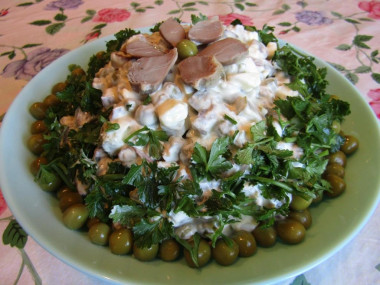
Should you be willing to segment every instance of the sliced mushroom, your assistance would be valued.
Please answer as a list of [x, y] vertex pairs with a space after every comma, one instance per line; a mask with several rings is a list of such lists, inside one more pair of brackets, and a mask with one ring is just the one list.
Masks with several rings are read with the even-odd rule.
[[169, 18], [161, 24], [159, 30], [164, 39], [170, 43], [173, 47], [176, 47], [179, 42], [183, 40], [186, 36], [185, 31], [181, 24], [178, 23], [175, 19], [171, 18]]
[[222, 24], [218, 19], [214, 18], [212, 19], [205, 20], [197, 23], [193, 26], [190, 29], [188, 35], [189, 39], [197, 43], [202, 44], [207, 44], [213, 42], [217, 40], [222, 36], [224, 29]]
[[155, 33], [151, 35], [144, 34], [140, 34], [132, 36], [123, 46], [121, 50], [127, 54], [131, 56], [138, 57], [144, 57], [159, 56], [164, 54], [169, 51], [169, 46], [160, 35], [159, 33]]
[[152, 57], [144, 57], [132, 62], [129, 68], [128, 73], [128, 79], [133, 87], [143, 94], [148, 94], [156, 90], [164, 80], [168, 73], [175, 63], [177, 59], [178, 55], [176, 47], [164, 55]]
[[248, 55], [248, 50], [247, 46], [237, 39], [231, 38], [226, 38], [221, 40], [214, 42], [210, 44], [198, 54], [200, 55], [215, 56], [218, 61], [224, 65], [227, 65], [235, 63], [239, 61]]
[[184, 82], [198, 90], [214, 86], [217, 82], [223, 75], [223, 68], [219, 61], [218, 62], [214, 56], [194, 56], [186, 59], [182, 61], [178, 64], [178, 70], [181, 77]]

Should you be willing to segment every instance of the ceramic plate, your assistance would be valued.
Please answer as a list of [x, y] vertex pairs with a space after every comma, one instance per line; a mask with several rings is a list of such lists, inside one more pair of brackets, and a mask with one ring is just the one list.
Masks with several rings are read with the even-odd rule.
[[329, 92], [338, 95], [351, 104], [352, 113], [343, 124], [343, 130], [348, 134], [352, 134], [360, 139], [360, 149], [350, 158], [346, 171], [347, 188], [344, 194], [336, 199], [328, 200], [317, 207], [312, 207], [313, 225], [307, 232], [305, 240], [300, 245], [291, 246], [280, 243], [269, 249], [259, 248], [255, 256], [248, 258], [240, 258], [233, 266], [221, 267], [214, 262], [199, 270], [189, 268], [183, 259], [173, 263], [166, 263], [159, 260], [143, 263], [129, 256], [118, 256], [111, 254], [108, 248], [91, 244], [85, 232], [72, 231], [63, 226], [61, 213], [55, 196], [43, 191], [34, 183], [32, 175], [29, 171], [29, 165], [34, 158], [26, 146], [30, 125], [34, 120], [27, 110], [31, 104], [42, 99], [49, 94], [54, 83], [64, 80], [68, 73], [67, 65], [74, 63], [86, 67], [89, 57], [96, 52], [105, 49], [105, 44], [112, 36], [85, 45], [63, 56], [44, 69], [28, 83], [16, 98], [6, 114], [1, 128], [0, 149], [0, 178], [3, 194], [14, 216], [31, 237], [52, 254], [78, 270], [107, 281], [122, 283], [156, 283], [174, 284], [247, 283], [276, 282], [301, 273], [315, 266], [335, 253], [357, 234], [372, 214], [379, 200], [380, 176], [378, 172], [380, 168], [380, 134], [378, 121], [367, 104], [355, 88], [340, 74], [324, 62], [316, 60], [317, 65], [328, 68]]

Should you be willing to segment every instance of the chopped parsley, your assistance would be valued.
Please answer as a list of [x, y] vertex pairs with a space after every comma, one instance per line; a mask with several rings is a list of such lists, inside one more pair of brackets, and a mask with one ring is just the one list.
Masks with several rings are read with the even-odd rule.
[[[160, 159], [161, 157], [163, 147], [161, 143], [168, 140], [168, 136], [165, 131], [161, 130], [152, 130], [145, 126], [129, 135], [124, 141], [128, 144], [132, 146], [148, 146], [148, 152], [150, 156], [156, 159]], [[135, 142], [131, 142], [133, 138]]]
[[[196, 232], [191, 242], [181, 239], [175, 232], [170, 216], [182, 212], [191, 217], [213, 216], [215, 223], [214, 232], [205, 234], [214, 245], [219, 238], [229, 239], [223, 235], [224, 226], [239, 221], [243, 215], [251, 216], [265, 226], [271, 226], [278, 215], [288, 215], [290, 196], [294, 194], [308, 199], [329, 188], [329, 183], [322, 177], [327, 163], [326, 155], [338, 151], [344, 140], [341, 135], [333, 131], [332, 124], [336, 121], [341, 122], [350, 112], [348, 103], [339, 100], [326, 93], [326, 69], [315, 66], [313, 59], [286, 45], [276, 51], [272, 61], [292, 80], [287, 87], [299, 92], [300, 96], [276, 99], [274, 110], [263, 120], [252, 125], [249, 130], [249, 141], [238, 149], [234, 143], [237, 132], [232, 136], [218, 137], [208, 149], [196, 141], [194, 145], [188, 167], [190, 174], [185, 177], [176, 163], [162, 168], [158, 162], [163, 156], [163, 144], [170, 138], [164, 130], [144, 127], [130, 134], [123, 142], [128, 146], [145, 149], [150, 157], [128, 167], [116, 160], [109, 163], [107, 173], [99, 176], [95, 152], [101, 145], [101, 130], [114, 131], [120, 128], [119, 124], [108, 121], [111, 110], [105, 110], [102, 105], [100, 91], [92, 87], [91, 83], [99, 69], [109, 61], [111, 53], [119, 49], [126, 40], [139, 32], [128, 29], [115, 33], [115, 39], [107, 42], [107, 50], [91, 56], [85, 76], [68, 75], [65, 89], [56, 94], [61, 103], [48, 109], [45, 121], [49, 131], [45, 136], [44, 155], [50, 161], [41, 171], [36, 179], [42, 183], [52, 176], [58, 176], [69, 188], [74, 188], [77, 179], [84, 185], [88, 193], [85, 198], [90, 217], [98, 217], [102, 222], [118, 223], [133, 230], [135, 241], [139, 246], [146, 247], [172, 237], [189, 250], [195, 264], [200, 235]], [[93, 119], [77, 129], [70, 129], [60, 123], [63, 116], [73, 116], [78, 108], [93, 115]], [[281, 202], [279, 207], [258, 206], [254, 198], [247, 197], [243, 191], [245, 184], [257, 186], [265, 199], [274, 199]], [[256, 31], [263, 43], [276, 42], [272, 27], [264, 26], [261, 31], [253, 27], [244, 27], [250, 31]], [[199, 182], [218, 181], [220, 186], [211, 189], [207, 199], [202, 198], [203, 192]], [[280, 143], [296, 143], [302, 150], [297, 159], [294, 150], [279, 148]], [[190, 17], [193, 24], [208, 19], [203, 15]], [[224, 119], [235, 126], [239, 123], [225, 113]], [[148, 95], [143, 104], [148, 104], [152, 101]], [[159, 29], [160, 22], [153, 28], [154, 32]], [[133, 106], [128, 104], [125, 108], [129, 109]], [[232, 24], [241, 24], [237, 20]]]
[[238, 124], [238, 122], [226, 114], [224, 115], [224, 119], [230, 122], [231, 124], [236, 125]]

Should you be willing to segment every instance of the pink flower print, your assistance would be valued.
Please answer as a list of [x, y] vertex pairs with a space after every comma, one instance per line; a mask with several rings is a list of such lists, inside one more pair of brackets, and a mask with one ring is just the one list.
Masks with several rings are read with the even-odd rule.
[[219, 20], [225, 25], [229, 25], [235, 20], [240, 20], [243, 25], [249, 26], [253, 26], [254, 24], [251, 18], [247, 16], [235, 13], [231, 13], [229, 14], [223, 15], [219, 15]]
[[380, 88], [376, 89], [372, 89], [367, 93], [368, 97], [372, 99], [369, 103], [372, 108], [374, 111], [377, 117], [380, 119]]
[[360, 1], [358, 5], [360, 9], [365, 11], [369, 13], [368, 16], [369, 17], [375, 19], [380, 19], [380, 2], [378, 1]]
[[103, 22], [108, 23], [117, 22], [121, 22], [126, 20], [130, 17], [131, 13], [128, 11], [124, 9], [112, 8], [106, 8], [98, 11], [98, 12], [93, 19], [94, 22]]
[[376, 89], [371, 89], [368, 93], [367, 95], [372, 99], [378, 101], [380, 101], [380, 88]]
[[380, 119], [380, 101], [372, 101], [369, 103], [371, 107], [375, 113], [378, 119]]
[[1, 191], [1, 188], [0, 191], [0, 215], [1, 217], [2, 213], [4, 213], [7, 208], [7, 205]]

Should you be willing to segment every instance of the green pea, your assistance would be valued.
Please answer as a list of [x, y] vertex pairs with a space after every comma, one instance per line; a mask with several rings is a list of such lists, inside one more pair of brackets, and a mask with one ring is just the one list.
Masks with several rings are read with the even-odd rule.
[[178, 55], [180, 59], [184, 59], [193, 56], [195, 56], [198, 52], [197, 46], [191, 41], [186, 39], [184, 39], [177, 44], [177, 47]]
[[339, 121], [334, 121], [333, 120], [332, 125], [331, 127], [333, 131], [337, 134], [341, 131], [341, 125]]
[[56, 83], [52, 88], [51, 93], [54, 94], [55, 94], [62, 91], [66, 88], [67, 84], [66, 82], [58, 82], [60, 83]]
[[326, 195], [331, 198], [337, 197], [343, 193], [346, 187], [346, 184], [344, 180], [340, 177], [336, 175], [330, 174], [326, 176], [326, 180], [330, 183], [331, 186], [330, 191], [326, 191]]
[[133, 253], [135, 257], [136, 258], [141, 261], [150, 261], [154, 259], [157, 255], [159, 248], [158, 244], [152, 244], [151, 246], [147, 247], [140, 247], [135, 243], [134, 242], [133, 249]]
[[123, 228], [113, 232], [110, 236], [109, 241], [109, 245], [110, 249], [113, 254], [122, 255], [127, 254], [131, 251], [133, 243], [133, 235], [130, 229]]
[[235, 232], [231, 238], [235, 241], [239, 248], [239, 256], [242, 257], [248, 257], [253, 255], [256, 251], [257, 247], [256, 242], [254, 237], [252, 233], [245, 231], [242, 230]]
[[106, 53], [104, 51], [101, 51], [97, 52], [95, 56], [96, 56], [97, 59], [103, 59], [103, 57], [104, 57]]
[[86, 206], [82, 204], [75, 204], [66, 209], [63, 214], [63, 223], [70, 229], [77, 230], [83, 227], [84, 223], [85, 224], [89, 214], [89, 212]]
[[199, 243], [198, 249], [197, 256], [198, 265], [196, 265], [192, 259], [190, 252], [186, 249], [184, 251], [185, 260], [189, 267], [195, 268], [196, 267], [202, 267], [208, 263], [211, 257], [211, 248], [207, 241], [203, 239], [201, 239]]
[[290, 208], [296, 211], [304, 210], [304, 209], [308, 208], [312, 201], [312, 198], [306, 199], [303, 198], [303, 197], [296, 195], [294, 195], [290, 204]]
[[312, 201], [313, 204], [317, 204], [323, 200], [323, 191], [318, 191], [314, 194], [316, 194], [316, 196]]
[[83, 200], [81, 196], [78, 192], [74, 192], [70, 191], [68, 192], [62, 193], [61, 197], [59, 200], [59, 206], [62, 212], [63, 212], [69, 207], [72, 205], [80, 203], [83, 203]]
[[86, 225], [88, 229], [95, 224], [100, 222], [100, 219], [96, 217], [92, 217], [94, 218], [89, 218], [86, 224]]
[[267, 227], [263, 227], [259, 226], [255, 228], [253, 232], [252, 232], [258, 245], [262, 246], [263, 247], [269, 247], [273, 246], [276, 242], [277, 238], [277, 233], [274, 227], [273, 226]]
[[347, 166], [346, 165], [346, 160], [347, 162], [346, 156], [342, 151], [338, 151], [329, 155], [329, 164], [333, 164], [333, 163], [341, 165], [343, 167]]
[[56, 105], [61, 102], [60, 101], [58, 97], [54, 94], [51, 94], [46, 97], [45, 98], [43, 102], [44, 104], [48, 106], [52, 106]]
[[288, 218], [295, 220], [299, 222], [307, 229], [311, 226], [312, 222], [312, 217], [309, 210], [307, 209], [300, 211], [293, 211], [289, 213]]
[[35, 176], [38, 172], [40, 168], [40, 166], [48, 163], [47, 159], [44, 157], [38, 157], [34, 160], [33, 160], [30, 166], [31, 173]]
[[212, 248], [212, 255], [216, 262], [220, 264], [221, 265], [227, 266], [233, 264], [236, 260], [239, 254], [239, 247], [237, 243], [233, 240], [230, 240], [230, 245], [223, 239], [219, 239], [216, 243], [214, 248]]
[[359, 140], [355, 137], [350, 135], [346, 135], [348, 136], [345, 136], [345, 141], [343, 145], [341, 146], [341, 150], [347, 155], [354, 153], [358, 148], [359, 146]]
[[338, 177], [344, 178], [345, 174], [345, 169], [342, 165], [334, 163], [327, 165], [325, 172], [326, 175], [332, 174], [335, 175], [340, 176]]
[[84, 70], [82, 68], [78, 67], [74, 69], [71, 71], [71, 75], [74, 79], [75, 77], [75, 81], [80, 82], [82, 82], [86, 80], [86, 74]]
[[44, 121], [42, 120], [38, 120], [34, 122], [33, 122], [30, 129], [31, 133], [34, 134], [43, 133], [47, 131], [47, 127]]
[[76, 68], [71, 71], [71, 75], [74, 76], [81, 77], [85, 75], [86, 74], [84, 70], [82, 68], [78, 67]]
[[306, 231], [304, 226], [299, 222], [295, 220], [289, 219], [283, 219], [285, 220], [280, 220], [276, 222], [276, 230], [278, 235], [285, 243], [292, 244], [296, 244], [301, 242], [304, 240], [305, 234]]
[[159, 256], [162, 260], [167, 261], [172, 261], [176, 260], [179, 256], [181, 251], [181, 248], [179, 244], [173, 239], [167, 239], [169, 240], [164, 240], [161, 244], [159, 248]]
[[65, 186], [61, 188], [57, 191], [57, 193], [56, 194], [58, 199], [60, 200], [64, 194], [68, 192], [72, 192], [72, 191], [69, 187]]
[[104, 223], [100, 222], [95, 224], [89, 229], [88, 234], [89, 237], [91, 242], [98, 245], [107, 245], [111, 231], [111, 230], [110, 226]]
[[47, 107], [44, 103], [40, 102], [35, 102], [30, 106], [29, 111], [34, 118], [38, 120], [41, 120], [45, 118], [45, 114], [46, 114]]
[[27, 142], [27, 146], [30, 151], [34, 154], [36, 155], [40, 155], [44, 150], [44, 149], [43, 145], [47, 142], [45, 139], [43, 134], [41, 133], [37, 133], [39, 134], [34, 134], [30, 136]]

